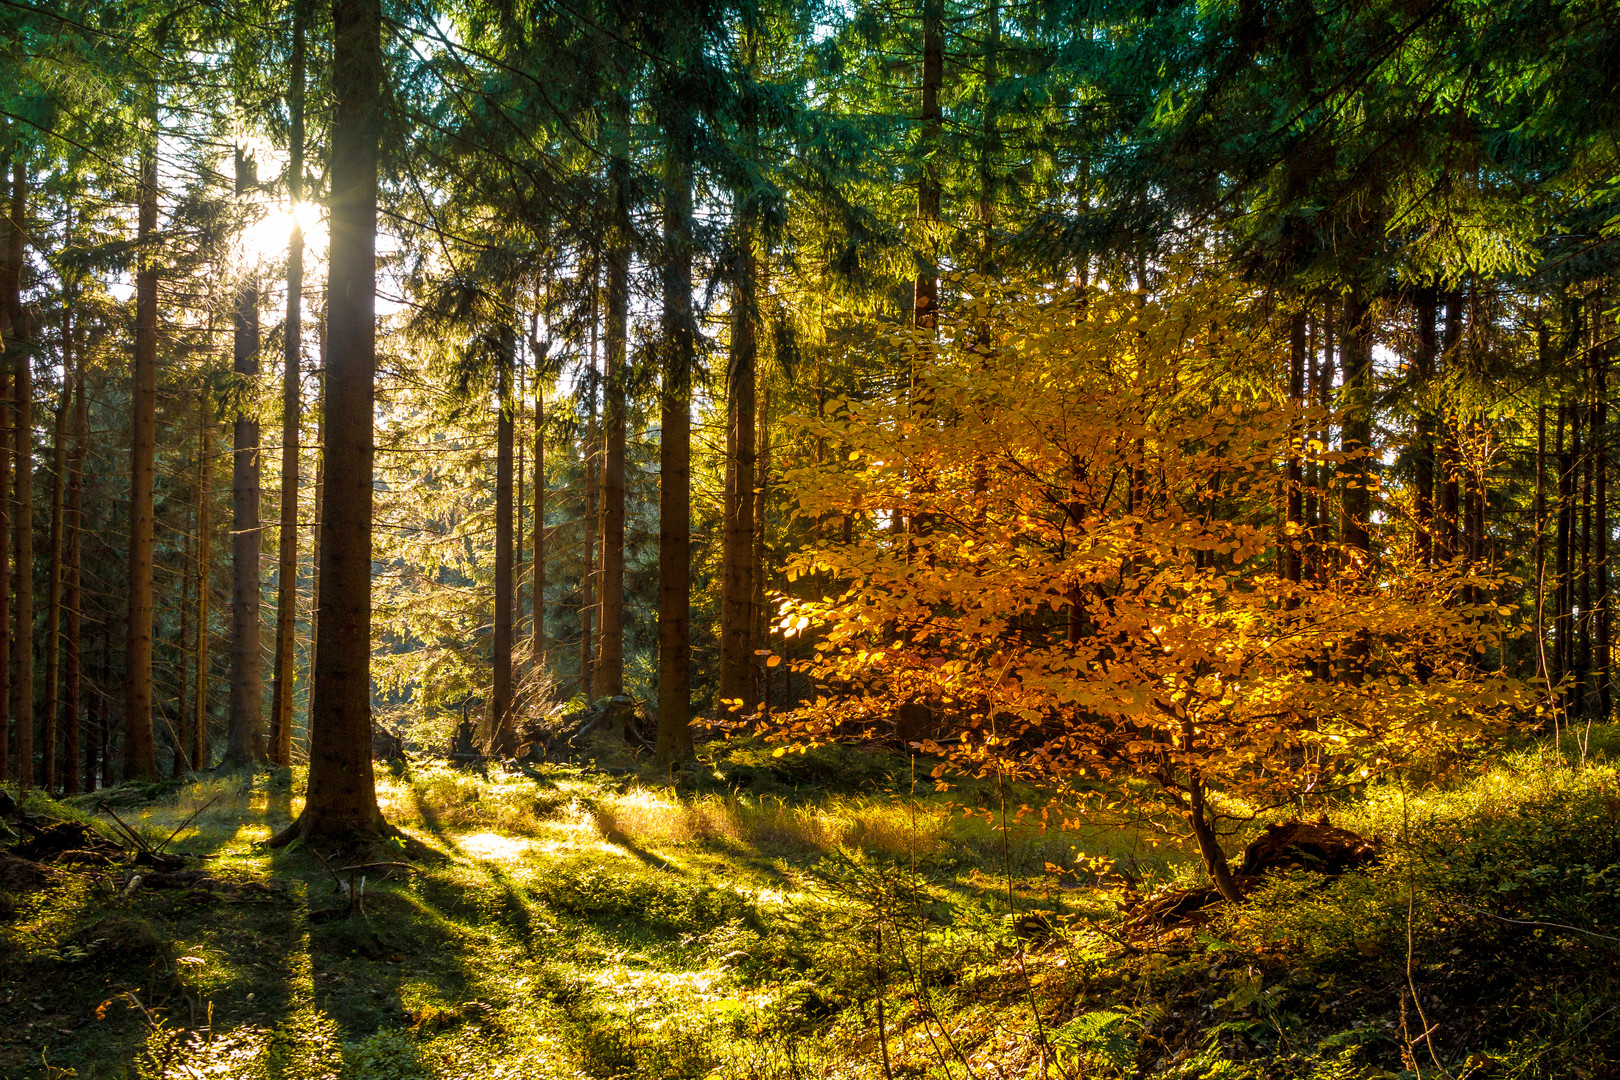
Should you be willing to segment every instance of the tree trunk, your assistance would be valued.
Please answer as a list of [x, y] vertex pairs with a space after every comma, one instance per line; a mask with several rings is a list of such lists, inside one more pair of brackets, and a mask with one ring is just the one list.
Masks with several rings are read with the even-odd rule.
[[731, 354], [728, 366], [727, 473], [722, 560], [721, 638], [718, 693], [722, 715], [730, 701], [741, 712], [750, 711], [755, 703], [752, 690], [754, 545], [756, 369], [757, 365], [755, 267], [752, 211], [745, 207], [739, 214], [738, 264], [734, 283]]
[[[312, 685], [306, 696], [306, 733], [313, 730], [314, 716], [313, 674], [318, 660], [320, 589], [320, 536], [324, 520], [325, 418], [324, 405], [316, 411], [316, 449], [313, 484], [313, 515], [311, 529], [311, 586], [309, 643], [306, 649], [305, 666]], [[314, 373], [317, 384], [316, 396], [324, 403], [324, 391], [327, 356], [327, 335], [325, 315], [317, 321], [319, 365]]]
[[175, 670], [177, 689], [175, 697], [176, 707], [176, 775], [196, 768], [191, 756], [194, 741], [190, 736], [188, 726], [195, 714], [189, 707], [188, 686], [191, 659], [189, 648], [191, 635], [192, 591], [195, 583], [191, 570], [195, 558], [196, 528], [196, 515], [193, 511], [190, 529], [186, 533], [184, 560], [181, 569], [181, 593], [179, 607], [179, 630], [176, 646]]
[[[1448, 561], [1460, 554], [1458, 518], [1459, 502], [1460, 445], [1458, 439], [1458, 419], [1454, 411], [1448, 410], [1449, 414], [1444, 422], [1439, 470], [1438, 526], [1435, 531], [1441, 556]], [[1458, 292], [1449, 292], [1446, 297], [1446, 322], [1443, 340], [1441, 366], [1447, 370], [1457, 364], [1462, 324], [1462, 295]]]
[[[15, 425], [13, 429], [15, 465], [15, 512], [14, 529], [16, 645], [14, 655], [15, 670], [12, 683], [12, 711], [17, 733], [18, 778], [20, 786], [27, 789], [35, 782], [34, 741], [33, 560], [33, 500], [32, 364], [28, 351], [15, 348]], [[11, 219], [11, 265], [18, 270], [11, 277], [12, 330], [14, 338], [28, 340], [34, 333], [19, 304], [20, 271], [23, 251], [27, 187], [26, 169], [19, 158], [13, 165]]]
[[[1431, 566], [1435, 560], [1432, 528], [1433, 506], [1432, 493], [1435, 481], [1435, 416], [1426, 403], [1419, 413], [1414, 434], [1414, 533], [1416, 557], [1420, 565]], [[1431, 285], [1419, 288], [1414, 307], [1417, 339], [1414, 358], [1420, 393], [1427, 395], [1430, 391], [1438, 347], [1436, 317], [1437, 308], [1436, 291]]]
[[[918, 170], [917, 214], [919, 241], [915, 257], [917, 262], [912, 315], [913, 326], [925, 334], [912, 359], [910, 377], [911, 408], [921, 411], [929, 409], [933, 394], [922, 381], [922, 374], [932, 346], [925, 340], [932, 337], [938, 322], [938, 280], [940, 260], [942, 188], [942, 158], [947, 152], [940, 146], [943, 127], [943, 114], [940, 97], [943, 81], [944, 0], [922, 0], [922, 51], [919, 89]], [[933, 529], [933, 515], [914, 511], [904, 523], [913, 537], [907, 551], [916, 552], [915, 538], [929, 535]], [[935, 479], [930, 476], [913, 477], [913, 492], [935, 491]], [[901, 516], [896, 512], [893, 522], [898, 535]]]
[[[1579, 616], [1579, 646], [1577, 692], [1579, 696], [1578, 714], [1587, 717], [1592, 715], [1593, 700], [1592, 689], [1593, 658], [1595, 654], [1593, 604], [1595, 567], [1593, 560], [1593, 504], [1595, 492], [1594, 467], [1601, 434], [1595, 424], [1596, 414], [1595, 403], [1591, 397], [1592, 388], [1589, 381], [1585, 391], [1589, 399], [1582, 407], [1585, 413], [1586, 437], [1586, 451], [1579, 456], [1577, 465], [1580, 477]], [[1594, 318], [1593, 323], [1592, 346], [1596, 344], [1596, 322]]]
[[334, 36], [329, 278], [326, 309], [328, 345], [324, 392], [326, 480], [334, 485], [320, 530], [318, 632], [307, 801], [299, 818], [276, 838], [281, 843], [298, 836], [345, 842], [381, 835], [387, 828], [376, 802], [371, 750], [371, 594], [375, 365], [375, 253], [377, 210], [377, 149], [383, 80], [380, 0], [334, 0]]
[[[19, 640], [12, 629], [11, 616], [12, 574], [10, 556], [10, 543], [12, 510], [11, 485], [12, 434], [15, 423], [12, 390], [13, 380], [5, 365], [0, 362], [0, 712], [0, 779], [15, 776], [17, 762], [9, 759], [9, 749], [12, 738], [10, 700], [10, 663], [14, 640]], [[0, 298], [0, 318], [5, 324], [5, 348], [11, 343], [9, 314], [4, 298]]]
[[[1610, 347], [1605, 329], [1601, 324], [1597, 337], [1601, 343], [1592, 353], [1594, 390], [1595, 504], [1595, 560], [1594, 635], [1596, 642], [1595, 670], [1597, 677], [1597, 715], [1604, 723], [1610, 719], [1612, 704], [1611, 665], [1612, 657], [1609, 579], [1607, 568], [1609, 533], [1607, 473], [1607, 363]], [[1603, 304], [1597, 304], [1593, 319], [1601, 318]]]
[[[524, 593], [526, 577], [525, 563], [525, 526], [527, 522], [527, 446], [521, 435], [521, 419], [524, 415], [523, 397], [527, 382], [526, 365], [519, 345], [514, 374], [514, 399], [513, 403], [515, 460], [514, 473], [515, 490], [512, 553], [514, 586], [513, 607], [513, 628], [514, 650], [521, 635], [525, 607]], [[521, 688], [523, 665], [514, 659], [514, 679]], [[521, 689], [514, 692], [521, 696]]]
[[496, 387], [498, 400], [495, 502], [495, 558], [493, 599], [491, 749], [498, 757], [512, 756], [516, 750], [516, 731], [513, 703], [512, 657], [513, 647], [514, 424], [512, 371], [515, 355], [515, 333], [509, 325], [501, 330], [501, 353]]
[[[1537, 447], [1536, 451], [1533, 511], [1535, 535], [1534, 560], [1534, 636], [1536, 651], [1536, 674], [1542, 680], [1548, 680], [1550, 675], [1545, 638], [1545, 599], [1547, 506], [1546, 501], [1547, 426], [1545, 399], [1537, 403]], [[1543, 323], [1538, 326], [1537, 340], [1540, 371], [1544, 377], [1548, 369], [1549, 353], [1547, 326]]]
[[534, 529], [532, 537], [532, 586], [531, 669], [536, 679], [543, 679], [546, 665], [545, 611], [546, 543], [545, 413], [544, 406], [545, 385], [540, 363], [537, 357], [534, 388], [535, 400], [534, 470]]
[[[752, 613], [754, 565], [753, 512], [755, 497], [755, 436], [757, 349], [757, 299], [756, 213], [751, 190], [740, 186], [733, 196], [737, 238], [733, 278], [732, 327], [727, 375], [726, 481], [722, 544], [721, 620], [717, 714], [723, 715], [728, 707], [745, 714], [756, 705], [752, 677], [755, 620]], [[746, 30], [745, 65], [751, 74], [757, 60], [757, 35], [751, 27]], [[748, 148], [757, 144], [757, 118], [750, 114], [743, 122]]]
[[72, 444], [68, 465], [68, 482], [64, 517], [65, 539], [65, 559], [63, 597], [65, 621], [63, 678], [63, 721], [65, 729], [65, 792], [70, 795], [80, 791], [81, 753], [82, 573], [82, 489], [87, 430], [84, 361], [82, 351], [73, 371]]
[[17, 763], [10, 759], [11, 730], [9, 700], [12, 642], [23, 637], [13, 633], [11, 621], [11, 587], [10, 550], [12, 429], [15, 423], [12, 404], [12, 378], [6, 356], [16, 339], [12, 313], [18, 306], [19, 281], [16, 276], [20, 269], [24, 234], [21, 221], [13, 227], [9, 211], [0, 215], [0, 295], [0, 781], [12, 776]]
[[995, 166], [1001, 147], [997, 121], [998, 111], [995, 97], [999, 76], [998, 70], [1001, 30], [999, 0], [989, 0], [986, 10], [986, 35], [983, 51], [983, 79], [982, 144], [979, 154], [979, 170], [978, 215], [982, 232], [979, 265], [980, 273], [988, 276], [993, 273], [992, 239], [995, 222]]
[[11, 710], [17, 732], [18, 780], [23, 788], [31, 787], [37, 778], [34, 757], [34, 639], [33, 497], [32, 492], [33, 467], [32, 386], [31, 361], [26, 351], [16, 352], [14, 451], [15, 460], [13, 542], [17, 642], [14, 651]]
[[599, 308], [599, 277], [593, 264], [591, 283], [591, 334], [588, 369], [585, 380], [589, 403], [586, 429], [581, 449], [584, 488], [580, 521], [583, 551], [579, 614], [580, 632], [578, 667], [578, 692], [589, 698], [593, 690], [592, 665], [594, 594], [597, 555], [595, 537], [597, 488], [596, 429], [598, 380]]
[[1201, 778], [1195, 772], [1189, 783], [1188, 821], [1207, 869], [1217, 890], [1224, 899], [1233, 904], [1241, 903], [1243, 898], [1231, 872], [1229, 863], [1210, 822]]
[[209, 768], [211, 751], [208, 738], [208, 704], [211, 570], [210, 493], [212, 472], [212, 419], [206, 395], [199, 396], [199, 455], [197, 479], [197, 544], [195, 565], [197, 596], [197, 637], [194, 651], [195, 669], [195, 710], [191, 735], [193, 739], [191, 758], [194, 770]]
[[289, 239], [284, 347], [282, 439], [278, 544], [278, 571], [270, 734], [268, 757], [277, 766], [291, 765], [292, 713], [296, 676], [295, 647], [298, 567], [299, 449], [300, 440], [303, 258], [304, 238], [295, 213], [302, 198], [304, 159], [304, 108], [306, 0], [295, 3], [288, 107], [290, 116], [290, 156], [288, 168], [288, 197], [295, 214]]
[[156, 421], [157, 274], [153, 250], [157, 218], [155, 138], [144, 150], [142, 189], [138, 231], [140, 268], [136, 280], [135, 360], [132, 387], [132, 430], [130, 580], [124, 747], [124, 778], [156, 778], [153, 726], [152, 655], [155, 449]]
[[938, 302], [939, 223], [941, 218], [942, 181], [939, 175], [940, 162], [936, 160], [943, 126], [943, 113], [940, 99], [944, 69], [944, 0], [922, 0], [922, 22], [923, 44], [920, 90], [919, 169], [917, 211], [921, 232], [918, 269], [914, 285], [913, 321], [918, 328], [931, 329], [937, 324]]
[[[260, 530], [260, 429], [258, 420], [249, 413], [238, 411], [233, 427], [232, 522], [232, 615], [227, 745], [224, 762], [228, 766], [248, 765], [263, 759], [261, 642], [260, 629], [262, 536]], [[234, 372], [250, 386], [259, 376], [258, 353], [260, 346], [257, 285], [250, 280], [238, 287], [234, 320]], [[236, 194], [241, 197], [256, 185], [255, 162], [238, 148], [236, 160]]]
[[626, 436], [625, 393], [630, 261], [627, 163], [622, 140], [609, 166], [611, 227], [606, 250], [606, 323], [604, 329], [606, 373], [603, 391], [603, 434], [600, 503], [601, 560], [599, 649], [594, 674], [594, 697], [623, 695], [623, 644], [625, 525], [625, 448]]
[[1555, 544], [1554, 614], [1553, 618], [1554, 648], [1553, 681], [1558, 683], [1568, 671], [1572, 651], [1569, 644], [1570, 588], [1571, 485], [1573, 461], [1574, 430], [1571, 431], [1570, 449], [1565, 446], [1565, 423], [1570, 414], [1568, 405], [1560, 400], [1558, 405], [1555, 456], [1557, 464], [1557, 518]]
[[[1283, 540], [1283, 567], [1286, 580], [1296, 583], [1301, 582], [1304, 544], [1303, 459], [1303, 421], [1293, 442], [1287, 468], [1286, 516]], [[1291, 404], [1296, 408], [1303, 408], [1305, 396], [1305, 370], [1307, 354], [1306, 317], [1301, 311], [1293, 317], [1290, 328], [1290, 350], [1289, 395]]]
[[660, 762], [675, 763], [693, 756], [690, 715], [690, 380], [696, 342], [692, 306], [692, 157], [695, 147], [695, 124], [690, 114], [677, 110], [664, 118], [666, 199], [663, 211], [663, 231], [666, 253], [662, 276], [663, 367], [660, 400], [660, 445], [658, 633], [659, 647], [658, 718], [655, 754]]
[[[96, 694], [96, 732], [99, 745], [100, 777], [100, 787], [111, 787], [116, 781], [113, 763], [110, 712], [110, 694], [104, 692]], [[110, 686], [111, 666], [110, 655], [112, 634], [110, 621], [104, 620], [101, 625], [101, 653], [100, 678], [97, 685], [103, 687]], [[89, 786], [93, 789], [97, 786], [93, 779]]]
[[1370, 460], [1372, 412], [1371, 391], [1371, 329], [1368, 305], [1358, 292], [1352, 292], [1345, 303], [1344, 350], [1344, 416], [1340, 448], [1349, 458], [1343, 467], [1343, 493], [1341, 497], [1341, 538], [1345, 547], [1366, 556], [1369, 551], [1369, 522], [1373, 476]]
[[[1321, 462], [1318, 466], [1317, 511], [1314, 527], [1314, 543], [1318, 583], [1326, 584], [1333, 570], [1333, 563], [1329, 547], [1332, 539], [1330, 494], [1335, 471], [1334, 466]], [[1333, 404], [1333, 385], [1335, 377], [1336, 326], [1332, 307], [1330, 303], [1324, 307], [1321, 333], [1321, 361], [1316, 378], [1318, 394], [1316, 403], [1326, 417]], [[1330, 422], [1325, 418], [1317, 433], [1318, 442], [1325, 447], [1329, 439]]]
[[[64, 507], [67, 459], [68, 420], [73, 404], [72, 308], [63, 306], [63, 384], [53, 425], [49, 550], [46, 609], [44, 731], [44, 786], [52, 795], [58, 791], [58, 771], [60, 691], [61, 627], [64, 546], [63, 541]], [[67, 773], [75, 772], [70, 762]]]
[[[1321, 473], [1319, 455], [1311, 454], [1305, 469], [1304, 480], [1304, 502], [1302, 512], [1304, 531], [1301, 575], [1303, 580], [1315, 581], [1317, 574], [1317, 559], [1316, 542], [1318, 529], [1319, 499]], [[1318, 392], [1319, 370], [1317, 354], [1320, 338], [1320, 321], [1312, 312], [1307, 318], [1306, 371], [1307, 381], [1305, 403], [1308, 407]], [[1307, 429], [1306, 438], [1317, 438], [1315, 429]]]
[[770, 431], [771, 387], [768, 380], [759, 396], [758, 415], [755, 426], [757, 445], [756, 456], [756, 495], [753, 508], [752, 541], [754, 547], [751, 610], [754, 628], [755, 654], [759, 676], [760, 700], [765, 711], [770, 709], [769, 670], [764, 653], [768, 652], [770, 622], [765, 593], [768, 575], [766, 533], [767, 529], [767, 500], [771, 479], [771, 448]]

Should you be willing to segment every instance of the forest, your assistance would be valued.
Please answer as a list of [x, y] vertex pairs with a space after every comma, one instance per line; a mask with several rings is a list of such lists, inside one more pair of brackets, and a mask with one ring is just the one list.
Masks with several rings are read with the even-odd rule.
[[1620, 3], [1573, 0], [0, 0], [0, 1078], [1073, 1080], [1118, 1077], [1468, 1080], [1620, 1076], [1620, 776], [1611, 587], [1610, 366], [1620, 329]]

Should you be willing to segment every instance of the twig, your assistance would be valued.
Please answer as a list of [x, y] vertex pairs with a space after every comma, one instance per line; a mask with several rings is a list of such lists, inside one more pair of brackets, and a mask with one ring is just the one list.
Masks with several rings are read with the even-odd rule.
[[152, 854], [152, 849], [147, 841], [134, 831], [132, 827], [121, 818], [111, 806], [103, 803], [100, 808], [110, 815], [127, 836], [135, 843], [138, 851]]
[[[1439, 1074], [1444, 1077], [1448, 1074], [1438, 1058], [1436, 1049], [1430, 1037], [1438, 1026], [1429, 1022], [1420, 1000], [1413, 973], [1415, 949], [1414, 941], [1415, 879], [1412, 866], [1408, 860], [1406, 876], [1407, 897], [1406, 924], [1406, 984], [1415, 1010], [1424, 1029], [1418, 1039], [1412, 1039], [1406, 1021], [1404, 995], [1401, 1004], [1402, 1032], [1407, 1044], [1406, 1050], [1414, 1073], [1422, 1080], [1422, 1075], [1417, 1063], [1415, 1047], [1418, 1041], [1423, 1042]], [[1407, 788], [1407, 774], [1403, 771], [1400, 775], [1400, 782], [1403, 844], [1410, 850], [1410, 813]]]
[[117, 996], [126, 998], [141, 1014], [151, 1028], [156, 1029], [160, 1026], [150, 1011], [141, 1002], [133, 991], [125, 991]]
[[1479, 915], [1505, 923], [1540, 928], [1558, 929], [1583, 934], [1608, 941], [1620, 943], [1620, 937], [1610, 935], [1570, 925], [1546, 921], [1516, 919], [1498, 915], [1454, 901], [1455, 906]]
[[199, 815], [210, 806], [220, 797], [217, 793], [189, 816], [155, 849], [154, 854], [161, 854], [164, 848], [185, 828]]
[[328, 861], [316, 850], [312, 846], [311, 851], [326, 869], [341, 893], [344, 889], [344, 883]]

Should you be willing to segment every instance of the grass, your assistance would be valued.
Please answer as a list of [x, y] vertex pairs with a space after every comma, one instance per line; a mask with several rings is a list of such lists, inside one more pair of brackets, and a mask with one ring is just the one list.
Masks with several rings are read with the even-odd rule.
[[[118, 814], [146, 835], [205, 856], [212, 889], [124, 889], [91, 873], [8, 898], [0, 931], [0, 1077], [682, 1078], [882, 1078], [885, 1043], [893, 1077], [1112, 1076], [1602, 1076], [1616, 1065], [1614, 947], [1592, 934], [1620, 934], [1620, 791], [1608, 754], [1614, 733], [1598, 729], [1578, 770], [1533, 746], [1452, 787], [1378, 787], [1335, 809], [1335, 820], [1384, 840], [1385, 860], [1374, 872], [1327, 883], [1300, 875], [1273, 878], [1255, 899], [1205, 925], [1122, 946], [1117, 892], [1045, 872], [1079, 850], [1128, 862], [1153, 883], [1189, 873], [1187, 853], [1134, 830], [1096, 823], [1065, 831], [1015, 823], [1006, 836], [969, 811], [987, 803], [983, 789], [913, 795], [908, 761], [842, 748], [778, 760], [756, 744], [717, 744], [696, 776], [652, 776], [604, 744], [597, 767], [554, 766], [485, 774], [429, 764], [378, 777], [381, 805], [427, 852], [408, 875], [366, 882], [366, 918], [354, 918], [313, 851], [262, 846], [299, 806], [298, 775], [244, 773], [114, 792]], [[1419, 1006], [1436, 1027], [1430, 1044], [1414, 1041]], [[1406, 943], [1409, 909], [1414, 930], [1410, 978]]]

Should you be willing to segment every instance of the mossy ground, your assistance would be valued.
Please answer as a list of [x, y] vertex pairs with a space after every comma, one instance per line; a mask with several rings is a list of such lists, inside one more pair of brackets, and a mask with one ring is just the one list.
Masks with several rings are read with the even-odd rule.
[[0, 897], [0, 1077], [680, 1077], [884, 1077], [925, 1077], [1100, 1076], [1609, 1076], [1620, 1064], [1615, 1033], [1620, 935], [1620, 786], [1601, 732], [1579, 770], [1534, 747], [1458, 785], [1414, 791], [1387, 784], [1335, 810], [1335, 819], [1386, 841], [1380, 868], [1336, 881], [1279, 876], [1243, 907], [1151, 941], [1125, 941], [1113, 886], [1046, 870], [1082, 852], [1119, 859], [1150, 883], [1193, 873], [1185, 854], [1151, 828], [1104, 821], [1068, 832], [1015, 823], [1006, 835], [962, 808], [999, 808], [998, 792], [976, 787], [935, 795], [902, 758], [846, 748], [776, 759], [756, 744], [711, 744], [711, 760], [673, 785], [604, 745], [598, 764], [482, 773], [421, 764], [380, 779], [384, 812], [420, 842], [411, 871], [365, 882], [365, 918], [355, 918], [314, 851], [302, 846], [272, 852], [262, 843], [298, 806], [298, 778], [284, 771], [112, 791], [119, 815], [159, 839], [202, 808], [172, 847], [203, 855], [213, 888], [119, 890], [93, 873], [64, 875], [49, 888]]

